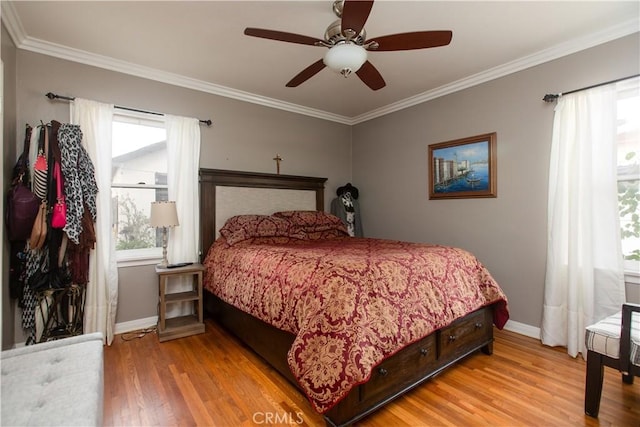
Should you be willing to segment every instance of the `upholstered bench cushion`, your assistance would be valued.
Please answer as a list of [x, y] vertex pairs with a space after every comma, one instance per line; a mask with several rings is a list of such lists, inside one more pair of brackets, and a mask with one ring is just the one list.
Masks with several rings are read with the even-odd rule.
[[102, 334], [95, 333], [62, 339], [5, 351], [1, 355], [1, 424], [5, 426], [101, 426], [103, 417], [103, 345]]
[[[619, 359], [621, 325], [622, 312], [617, 313], [608, 317], [601, 321], [586, 328], [586, 345], [587, 349], [603, 354], [615, 359]], [[631, 339], [631, 363], [640, 366], [640, 313], [632, 312]]]

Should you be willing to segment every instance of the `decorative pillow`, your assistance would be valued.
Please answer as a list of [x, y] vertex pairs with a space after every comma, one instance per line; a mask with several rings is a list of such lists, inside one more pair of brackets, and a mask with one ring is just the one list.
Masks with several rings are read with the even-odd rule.
[[321, 211], [281, 211], [273, 214], [273, 216], [286, 219], [306, 233], [310, 233], [331, 230], [338, 230], [343, 231], [348, 234], [347, 230], [343, 222], [337, 216]]
[[301, 239], [306, 239], [305, 233], [301, 231], [290, 222], [282, 218], [265, 215], [238, 215], [228, 219], [225, 224], [220, 230], [220, 234], [224, 237], [229, 245], [232, 245], [239, 242], [256, 237], [287, 237]]

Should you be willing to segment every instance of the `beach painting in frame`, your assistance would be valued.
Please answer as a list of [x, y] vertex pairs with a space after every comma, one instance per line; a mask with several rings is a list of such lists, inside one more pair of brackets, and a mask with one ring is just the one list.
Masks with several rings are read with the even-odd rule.
[[428, 146], [428, 159], [430, 167], [429, 178], [429, 199], [474, 198], [484, 198], [497, 197], [496, 132], [434, 144]]

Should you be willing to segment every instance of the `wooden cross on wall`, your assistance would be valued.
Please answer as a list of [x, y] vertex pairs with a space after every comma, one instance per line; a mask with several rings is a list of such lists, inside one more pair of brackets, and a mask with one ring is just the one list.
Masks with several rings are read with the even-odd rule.
[[280, 162], [284, 160], [283, 159], [278, 153], [273, 159], [275, 162], [276, 160], [277, 171], [278, 176], [280, 173]]

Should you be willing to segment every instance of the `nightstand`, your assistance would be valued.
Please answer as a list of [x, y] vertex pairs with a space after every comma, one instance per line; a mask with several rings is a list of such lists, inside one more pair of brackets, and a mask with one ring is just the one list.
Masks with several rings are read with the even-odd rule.
[[[200, 264], [193, 264], [188, 266], [173, 268], [163, 268], [156, 266], [155, 270], [159, 279], [159, 303], [157, 331], [160, 342], [206, 332], [203, 320], [203, 275], [204, 267]], [[194, 314], [170, 318], [166, 318], [167, 306], [172, 303], [192, 302]], [[192, 286], [191, 290], [172, 293], [167, 293], [167, 284], [170, 279], [183, 277], [192, 282]]]

